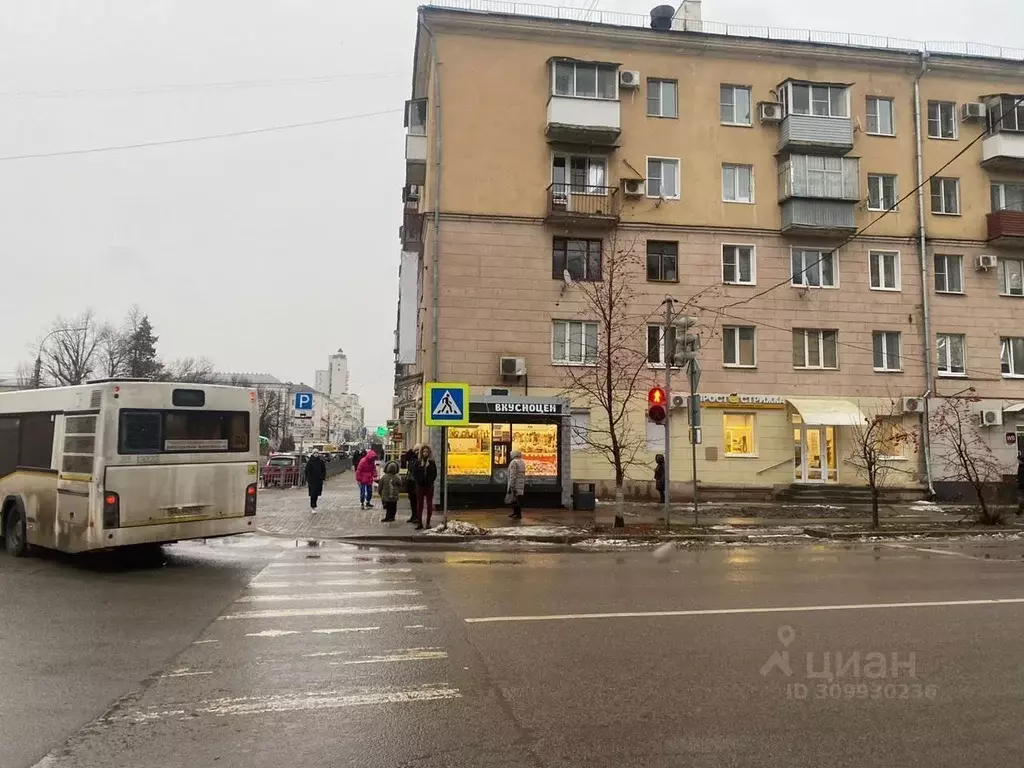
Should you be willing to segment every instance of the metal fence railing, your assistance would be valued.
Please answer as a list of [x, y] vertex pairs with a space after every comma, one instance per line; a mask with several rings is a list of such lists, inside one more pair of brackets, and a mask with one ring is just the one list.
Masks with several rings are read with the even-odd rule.
[[[972, 42], [938, 41], [918, 41], [886, 36], [802, 29], [730, 24], [700, 20], [686, 20], [672, 19], [672, 30], [737, 37], [784, 41], [807, 42], [832, 45], [905, 51], [925, 51], [938, 54], [1006, 59], [1020, 61], [1024, 60], [1024, 49]], [[423, 7], [504, 15], [510, 15], [638, 28], [651, 28], [649, 15], [549, 5], [511, 0], [428, 0]]]
[[553, 216], [564, 215], [612, 218], [617, 215], [617, 188], [613, 187], [562, 183], [553, 183], [548, 188], [548, 213]]

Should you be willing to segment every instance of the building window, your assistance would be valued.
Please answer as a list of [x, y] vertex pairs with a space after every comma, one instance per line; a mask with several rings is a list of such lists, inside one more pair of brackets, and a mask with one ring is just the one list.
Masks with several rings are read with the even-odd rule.
[[754, 203], [754, 196], [753, 172], [752, 166], [748, 165], [722, 164], [722, 198], [724, 202]]
[[928, 137], [939, 139], [957, 139], [956, 105], [954, 102], [928, 101]]
[[828, 288], [835, 288], [837, 283], [837, 273], [834, 253], [827, 251], [815, 249], [794, 248], [791, 253], [792, 279], [792, 285], [801, 287]]
[[752, 456], [756, 454], [755, 441], [755, 414], [727, 413], [723, 415], [723, 434], [724, 452], [726, 456]]
[[866, 101], [867, 111], [867, 133], [874, 135], [895, 136], [894, 122], [894, 107], [892, 98], [868, 96]]
[[900, 257], [899, 252], [878, 251], [869, 251], [869, 260], [870, 286], [872, 290], [887, 290], [896, 291], [900, 290], [901, 284]]
[[860, 197], [859, 161], [855, 158], [849, 158], [803, 155], [793, 155], [788, 159], [779, 163], [780, 196], [784, 198], [795, 197], [819, 198], [857, 201]]
[[998, 98], [991, 100], [987, 103], [987, 115], [990, 130], [994, 133], [1006, 131], [1015, 132], [1024, 132], [1024, 97], [1009, 95], [1004, 95]]
[[999, 182], [991, 184], [991, 194], [992, 212], [1007, 211], [1024, 212], [1024, 184]]
[[592, 365], [597, 363], [598, 327], [596, 322], [555, 320], [553, 326], [552, 361], [556, 364], [575, 364]]
[[793, 345], [793, 368], [812, 369], [838, 369], [837, 342], [838, 330], [804, 329], [793, 329], [792, 335]]
[[1015, 296], [1024, 296], [1024, 261], [1011, 259], [1000, 259], [999, 262], [1001, 289], [1002, 295]]
[[580, 194], [607, 194], [607, 158], [601, 156], [569, 155], [558, 154], [552, 158], [552, 171], [553, 193], [558, 194], [566, 194], [570, 192]]
[[900, 332], [877, 331], [873, 333], [873, 363], [875, 371], [901, 371], [901, 355], [900, 350], [901, 336]]
[[722, 248], [722, 263], [723, 283], [729, 284], [752, 285], [756, 284], [756, 273], [755, 250], [753, 246], [724, 244]]
[[722, 124], [747, 126], [751, 125], [751, 101], [750, 88], [746, 87], [730, 85], [721, 85], [720, 90], [720, 120]]
[[578, 281], [601, 281], [602, 259], [602, 241], [598, 239], [575, 239], [553, 238], [553, 262], [552, 279], [564, 279], [564, 275], [567, 271], [571, 279]]
[[575, 451], [586, 450], [589, 446], [588, 440], [590, 425], [590, 416], [589, 412], [575, 411], [571, 413], [571, 450]]
[[676, 341], [675, 327], [669, 326], [667, 336], [663, 325], [647, 325], [647, 361], [649, 365], [664, 366], [674, 353]]
[[783, 91], [786, 114], [809, 115], [824, 117], [849, 117], [848, 89], [843, 86], [823, 84], [790, 83]]
[[678, 282], [678, 243], [665, 241], [647, 241], [647, 280], [653, 282]]
[[679, 199], [679, 159], [648, 158], [647, 165], [647, 197], [674, 199]]
[[961, 334], [937, 334], [937, 349], [938, 371], [939, 375], [950, 376], [966, 376], [965, 351], [965, 336]]
[[756, 367], [755, 341], [755, 328], [751, 326], [723, 326], [723, 362], [726, 367]]
[[878, 174], [868, 174], [868, 209], [878, 211], [895, 210], [897, 205], [897, 188], [896, 183], [897, 179], [896, 175]]
[[553, 95], [557, 96], [614, 100], [618, 98], [618, 67], [614, 65], [566, 61], [557, 61], [553, 69]]
[[935, 285], [936, 292], [947, 293], [962, 293], [962, 255], [949, 255], [935, 254], [934, 259]]
[[931, 195], [931, 210], [933, 214], [952, 215], [960, 215], [959, 188], [959, 178], [941, 178], [937, 177], [931, 179], [930, 185]]
[[1001, 367], [1002, 375], [1006, 377], [1013, 377], [1024, 376], [1024, 337], [1003, 337], [1001, 340]]
[[676, 80], [654, 79], [647, 79], [647, 116], [673, 118], [678, 117], [677, 96], [677, 84]]

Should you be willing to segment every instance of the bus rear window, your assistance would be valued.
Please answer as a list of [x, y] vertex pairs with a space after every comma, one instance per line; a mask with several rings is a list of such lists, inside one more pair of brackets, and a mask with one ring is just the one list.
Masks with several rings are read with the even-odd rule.
[[249, 412], [158, 410], [126, 410], [120, 412], [119, 444], [118, 451], [122, 454], [196, 453], [223, 452], [245, 452], [249, 450]]

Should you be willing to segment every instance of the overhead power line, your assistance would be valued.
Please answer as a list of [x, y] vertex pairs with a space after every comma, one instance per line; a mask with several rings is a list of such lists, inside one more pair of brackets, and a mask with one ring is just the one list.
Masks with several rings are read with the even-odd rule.
[[222, 133], [162, 140], [70, 150], [4, 156], [0, 156], [0, 161], [9, 161], [91, 154], [159, 146], [163, 146], [230, 138], [302, 128], [336, 123], [397, 113], [404, 111], [399, 108], [367, 113], [329, 118], [320, 120], [265, 127]]

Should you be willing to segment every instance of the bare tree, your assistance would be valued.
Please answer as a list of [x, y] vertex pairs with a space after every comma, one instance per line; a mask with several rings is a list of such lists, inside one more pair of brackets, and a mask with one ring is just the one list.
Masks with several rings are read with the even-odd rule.
[[260, 434], [270, 439], [272, 443], [281, 435], [282, 397], [279, 389], [269, 387], [261, 385], [256, 387], [258, 399]]
[[50, 379], [58, 385], [76, 385], [84, 383], [94, 372], [97, 366], [97, 350], [100, 339], [99, 330], [93, 312], [89, 310], [78, 316], [71, 318], [59, 318], [55, 321], [45, 342], [41, 347], [41, 357], [42, 368]]
[[994, 525], [1002, 522], [1002, 511], [992, 505], [988, 496], [988, 486], [1000, 480], [1004, 468], [976, 427], [977, 416], [972, 409], [972, 403], [978, 402], [978, 398], [946, 398], [932, 411], [931, 422], [932, 448], [933, 454], [943, 466], [942, 470], [946, 479], [967, 484], [972, 488], [978, 508], [978, 521], [984, 524]]
[[197, 358], [188, 357], [169, 362], [165, 367], [161, 376], [162, 380], [174, 382], [189, 383], [215, 383], [217, 379], [216, 371], [212, 362], [204, 357]]
[[915, 434], [903, 428], [901, 404], [891, 399], [887, 405], [866, 416], [863, 423], [854, 425], [850, 429], [851, 437], [849, 461], [867, 482], [871, 491], [872, 513], [872, 528], [878, 528], [880, 524], [879, 515], [880, 497], [883, 489], [890, 486], [900, 471], [892, 462], [892, 458], [901, 455], [904, 445], [916, 445]]
[[32, 365], [28, 363], [22, 363], [17, 366], [15, 378], [17, 387], [24, 389], [31, 388], [34, 382], [34, 369]]
[[106, 378], [113, 378], [125, 376], [130, 353], [130, 338], [124, 331], [109, 324], [105, 324], [98, 329], [97, 365], [100, 375]]

